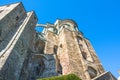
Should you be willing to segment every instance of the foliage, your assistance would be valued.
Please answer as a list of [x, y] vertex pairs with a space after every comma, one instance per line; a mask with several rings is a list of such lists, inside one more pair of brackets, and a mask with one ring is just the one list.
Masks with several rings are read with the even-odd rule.
[[65, 75], [52, 77], [48, 78], [36, 79], [39, 80], [82, 80], [80, 78], [73, 74], [68, 74], [70, 75]]

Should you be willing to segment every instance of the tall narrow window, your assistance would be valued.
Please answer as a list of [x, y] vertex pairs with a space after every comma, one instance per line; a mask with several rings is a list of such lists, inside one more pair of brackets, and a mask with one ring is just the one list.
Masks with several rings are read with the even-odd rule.
[[57, 53], [58, 46], [56, 45], [54, 45], [54, 49], [52, 50], [54, 50], [54, 54], [58, 54]]
[[57, 71], [58, 75], [61, 75], [62, 73], [62, 67], [60, 63], [60, 61], [57, 56], [56, 54], [56, 61], [55, 59], [56, 63], [56, 73]]
[[36, 75], [39, 75], [41, 66], [39, 63], [38, 65], [34, 67]]
[[62, 75], [62, 67], [59, 61], [59, 64], [58, 71], [57, 71], [59, 75]]

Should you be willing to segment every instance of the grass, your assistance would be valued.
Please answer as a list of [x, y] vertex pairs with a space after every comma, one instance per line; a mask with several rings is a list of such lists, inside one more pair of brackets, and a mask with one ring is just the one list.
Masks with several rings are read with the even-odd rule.
[[82, 80], [80, 78], [73, 74], [69, 74], [67, 75], [57, 76], [48, 78], [44, 78], [38, 79], [36, 80]]

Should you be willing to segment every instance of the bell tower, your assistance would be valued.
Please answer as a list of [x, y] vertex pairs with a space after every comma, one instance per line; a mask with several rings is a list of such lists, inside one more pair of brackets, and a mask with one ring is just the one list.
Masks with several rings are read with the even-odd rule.
[[80, 77], [83, 80], [90, 80], [103, 73], [104, 73], [104, 70], [93, 48], [91, 44], [88, 39], [83, 36], [82, 32], [79, 31], [78, 28], [77, 24], [72, 20], [58, 20], [54, 23], [56, 24], [51, 24], [43, 25], [45, 28], [42, 33], [45, 39], [46, 39], [44, 53], [47, 54], [53, 54], [55, 58], [56, 62], [56, 70], [60, 75], [64, 75], [68, 74], [73, 73]]

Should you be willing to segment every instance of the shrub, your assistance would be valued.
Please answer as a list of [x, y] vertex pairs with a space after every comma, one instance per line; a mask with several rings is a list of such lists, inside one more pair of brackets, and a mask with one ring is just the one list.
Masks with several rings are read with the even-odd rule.
[[80, 78], [73, 74], [69, 74], [69, 75], [56, 76], [54, 77], [46, 78], [36, 79], [39, 80], [82, 80]]

